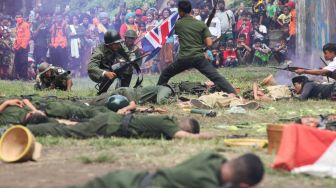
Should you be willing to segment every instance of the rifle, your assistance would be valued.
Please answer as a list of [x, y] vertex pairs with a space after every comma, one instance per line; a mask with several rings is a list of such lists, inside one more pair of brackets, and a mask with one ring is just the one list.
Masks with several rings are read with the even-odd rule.
[[[145, 57], [151, 54], [149, 53], [147, 53], [131, 61], [123, 62], [119, 62], [115, 64], [114, 64], [110, 67], [110, 71], [114, 72], [117, 76], [117, 78], [120, 78], [125, 69], [129, 67], [130, 66], [134, 66], [139, 74], [140, 73], [141, 73], [139, 66], [135, 63], [136, 61], [140, 60]], [[95, 88], [98, 90], [97, 95], [99, 95], [105, 92], [107, 92], [108, 89], [112, 84], [115, 79], [104, 79], [104, 80], [96, 85]], [[134, 88], [138, 87], [141, 83], [143, 79], [144, 78], [139, 79], [139, 76], [137, 82], [134, 87]]]
[[211, 23], [213, 18], [214, 18], [216, 11], [218, 3], [219, 0], [215, 0], [213, 9], [212, 10], [206, 23], [207, 26], [209, 27]]
[[302, 68], [304, 67], [297, 67], [291, 66], [287, 65], [289, 66], [283, 68], [279, 67], [270, 66], [269, 68], [271, 68], [281, 70], [287, 71], [294, 72], [299, 69], [310, 70], [312, 69]]

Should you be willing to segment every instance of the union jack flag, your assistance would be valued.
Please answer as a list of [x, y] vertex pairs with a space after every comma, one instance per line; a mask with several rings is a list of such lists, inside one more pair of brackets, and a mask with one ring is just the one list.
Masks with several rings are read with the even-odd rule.
[[141, 41], [142, 46], [144, 53], [151, 52], [149, 56], [147, 57], [145, 61], [147, 61], [154, 57], [160, 50], [165, 43], [167, 39], [173, 35], [176, 22], [177, 22], [179, 16], [177, 12], [174, 12], [170, 17], [165, 20], [159, 25], [152, 29], [151, 31], [147, 32]]

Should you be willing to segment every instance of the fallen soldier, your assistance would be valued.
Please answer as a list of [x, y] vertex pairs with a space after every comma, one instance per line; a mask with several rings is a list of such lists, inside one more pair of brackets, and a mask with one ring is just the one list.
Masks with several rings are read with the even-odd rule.
[[266, 101], [266, 102], [292, 98], [292, 93], [289, 87], [285, 85], [277, 85], [275, 79], [274, 81], [273, 75], [270, 75], [267, 77], [259, 84], [255, 81], [252, 86], [252, 90], [247, 91], [243, 94], [244, 98], [249, 99], [253, 99], [259, 101]]
[[[178, 120], [174, 117], [166, 115], [137, 115], [131, 114], [123, 115], [110, 111], [111, 112], [102, 113], [85, 122], [78, 122], [66, 120], [62, 120], [57, 122], [51, 122], [31, 125], [27, 125], [27, 128], [36, 136], [48, 136], [46, 135], [65, 137], [65, 138], [70, 137], [82, 139], [100, 136], [106, 137], [115, 136], [125, 137], [158, 138], [163, 137], [167, 139], [180, 138], [184, 138], [207, 139], [215, 137], [215, 135], [210, 133], [200, 133], [200, 127], [198, 121], [190, 118]], [[66, 125], [72, 125], [70, 126], [64, 126]]]
[[336, 131], [336, 115], [320, 115], [318, 116], [307, 116], [298, 118], [282, 119], [281, 120], [281, 121], [290, 122], [294, 122], [300, 124], [306, 125], [312, 127], [318, 128], [321, 129], [325, 129], [329, 130]]
[[205, 152], [199, 154], [180, 164], [175, 167], [160, 169], [153, 173], [149, 173], [148, 171], [141, 172], [127, 171], [123, 171], [111, 172], [104, 176], [96, 178], [90, 181], [86, 184], [82, 186], [72, 186], [68, 188], [90, 188], [92, 187], [97, 188], [120, 187], [135, 188], [162, 187], [211, 188], [216, 188], [220, 187], [227, 188], [248, 188], [256, 185], [262, 180], [264, 173], [264, 169], [263, 164], [259, 157], [253, 154], [246, 154], [229, 161], [221, 155], [216, 153]]

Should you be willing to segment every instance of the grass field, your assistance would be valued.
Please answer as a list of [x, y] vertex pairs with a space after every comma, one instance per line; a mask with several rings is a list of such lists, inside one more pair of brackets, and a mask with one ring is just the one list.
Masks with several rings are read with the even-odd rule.
[[[66, 139], [51, 137], [40, 137], [36, 139], [43, 144], [44, 148], [41, 159], [37, 162], [30, 162], [19, 164], [0, 164], [0, 187], [61, 187], [66, 185], [81, 184], [97, 176], [105, 174], [110, 171], [124, 169], [135, 171], [146, 170], [153, 171], [158, 168], [174, 166], [189, 157], [202, 151], [212, 150], [217, 151], [230, 158], [249, 152], [253, 152], [261, 156], [265, 164], [266, 170], [266, 175], [263, 181], [258, 187], [287, 188], [292, 187], [297, 188], [301, 187], [310, 188], [316, 187], [325, 188], [336, 186], [335, 180], [326, 178], [319, 178], [302, 175], [295, 175], [285, 172], [274, 171], [270, 167], [275, 155], [268, 155], [266, 149], [243, 147], [229, 147], [224, 145], [223, 140], [226, 135], [237, 134], [241, 135], [246, 133], [252, 138], [266, 138], [266, 123], [276, 123], [279, 119], [307, 115], [314, 115], [336, 113], [335, 103], [328, 101], [308, 101], [304, 102], [294, 101], [280, 101], [268, 103], [261, 103], [260, 110], [249, 111], [245, 114], [228, 114], [225, 109], [215, 109], [220, 116], [213, 118], [208, 118], [197, 115], [185, 113], [174, 104], [160, 107], [167, 108], [170, 114], [180, 117], [193, 117], [199, 120], [202, 125], [201, 131], [208, 131], [224, 136], [213, 140], [176, 140], [168, 141], [164, 140], [111, 138], [97, 138], [85, 140]], [[244, 91], [248, 90], [254, 80], [260, 80], [270, 73], [274, 73], [272, 69], [263, 67], [248, 67], [242, 68], [219, 70], [235, 87]], [[62, 97], [76, 96], [87, 97], [95, 95], [94, 84], [88, 79], [79, 79], [74, 82], [74, 88], [72, 93], [56, 91], [37, 92], [41, 95], [56, 95]], [[33, 83], [0, 81], [0, 94], [8, 96], [12, 95], [31, 94], [36, 93], [33, 89]], [[182, 80], [197, 81], [206, 81], [205, 77], [195, 71], [189, 71], [175, 77], [172, 81], [177, 82]], [[144, 86], [157, 84], [158, 75], [145, 76]]]

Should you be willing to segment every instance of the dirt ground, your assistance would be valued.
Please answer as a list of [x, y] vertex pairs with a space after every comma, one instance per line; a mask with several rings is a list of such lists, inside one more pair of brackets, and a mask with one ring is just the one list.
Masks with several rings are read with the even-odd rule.
[[[198, 150], [206, 150], [208, 145], [213, 143], [206, 142], [195, 145], [195, 148], [190, 148], [184, 153], [174, 149], [171, 151], [153, 146], [151, 142], [144, 141], [141, 149], [135, 149], [128, 144], [122, 146], [98, 148], [94, 146], [84, 147], [83, 146], [90, 143], [84, 141], [83, 145], [77, 146], [71, 146], [71, 144], [63, 146], [48, 146], [43, 148], [42, 156], [37, 162], [31, 162], [11, 164], [0, 163], [0, 187], [35, 188], [41, 188], [62, 187], [70, 185], [79, 185], [92, 179], [97, 176], [101, 176], [111, 171], [120, 170], [136, 170], [134, 171], [148, 170], [153, 171], [158, 168], [174, 166], [188, 157], [188, 153], [198, 153]], [[257, 187], [262, 188], [267, 188], [271, 187], [278, 188], [331, 188], [335, 186], [330, 179], [322, 181], [320, 179], [302, 175], [292, 175], [285, 173], [273, 171], [269, 168], [272, 156], [266, 155], [262, 155], [263, 161], [266, 161], [267, 173], [263, 182]], [[210, 147], [210, 149], [214, 149], [224, 154], [229, 158], [235, 157], [239, 153], [249, 152], [252, 148], [228, 148], [215, 146], [214, 148]], [[104, 161], [87, 164], [81, 160], [79, 156], [96, 156], [103, 151], [105, 155], [114, 157], [113, 161]], [[189, 141], [169, 141], [171, 142], [162, 146], [167, 149], [170, 145], [184, 145], [191, 146]], [[253, 151], [261, 154], [265, 154], [265, 150], [258, 149]], [[132, 141], [131, 145], [135, 144]]]

